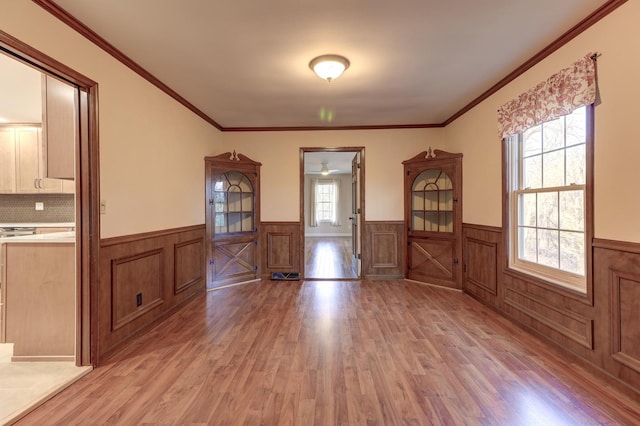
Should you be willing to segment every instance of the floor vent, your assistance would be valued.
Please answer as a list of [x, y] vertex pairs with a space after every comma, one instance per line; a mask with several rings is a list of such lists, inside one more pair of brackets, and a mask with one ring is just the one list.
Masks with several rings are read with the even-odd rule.
[[271, 280], [276, 280], [295, 281], [300, 280], [300, 273], [298, 272], [273, 272], [271, 275]]

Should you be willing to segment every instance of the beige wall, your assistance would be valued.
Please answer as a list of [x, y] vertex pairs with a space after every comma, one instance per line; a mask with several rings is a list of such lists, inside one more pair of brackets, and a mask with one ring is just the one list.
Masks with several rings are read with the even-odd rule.
[[130, 70], [35, 4], [25, 0], [3, 0], [0, 16], [0, 29], [99, 83], [100, 181], [101, 198], [107, 202], [107, 213], [101, 216], [101, 234], [102, 238], [204, 223], [204, 172], [203, 157], [219, 151], [221, 133], [181, 105]]
[[640, 58], [637, 47], [640, 36], [640, 2], [629, 1], [602, 20], [445, 129], [446, 139], [453, 149], [464, 153], [463, 168], [464, 192], [464, 221], [468, 223], [501, 226], [501, 199], [501, 150], [497, 130], [497, 112], [498, 107], [590, 52], [596, 51], [602, 54], [597, 63], [598, 80], [602, 103], [595, 108], [595, 238], [640, 242], [640, 227], [636, 224], [640, 207], [640, 193], [635, 188], [640, 179], [638, 160], [640, 156], [640, 126], [636, 125], [640, 112], [640, 104], [634, 99], [640, 92]]
[[266, 221], [300, 221], [300, 147], [365, 147], [365, 220], [403, 220], [403, 161], [430, 147], [448, 150], [443, 138], [443, 129], [429, 129], [382, 130], [325, 131], [261, 132], [223, 133], [224, 151], [234, 150], [262, 163], [261, 176], [261, 220]]

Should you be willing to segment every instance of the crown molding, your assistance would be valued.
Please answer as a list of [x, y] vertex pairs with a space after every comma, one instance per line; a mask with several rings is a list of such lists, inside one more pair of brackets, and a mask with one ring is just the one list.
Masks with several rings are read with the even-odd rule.
[[223, 127], [212, 118], [196, 107], [145, 69], [62, 8], [52, 0], [31, 0], [92, 42], [119, 61], [160, 89], [220, 131], [227, 132], [302, 131], [347, 130], [387, 130], [433, 128], [441, 128], [447, 126], [501, 89], [567, 43], [629, 0], [610, 0], [566, 32], [550, 44], [451, 116], [442, 123], [408, 124], [404, 125], [376, 125], [330, 126], [315, 126], [247, 127]]

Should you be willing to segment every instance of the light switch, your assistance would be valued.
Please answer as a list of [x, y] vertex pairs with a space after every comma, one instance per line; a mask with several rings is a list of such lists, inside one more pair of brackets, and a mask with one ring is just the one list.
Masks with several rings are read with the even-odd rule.
[[36, 202], [35, 205], [35, 210], [38, 211], [43, 211], [44, 209], [44, 203], [42, 202]]
[[106, 214], [106, 202], [105, 200], [101, 200], [100, 203], [100, 214]]

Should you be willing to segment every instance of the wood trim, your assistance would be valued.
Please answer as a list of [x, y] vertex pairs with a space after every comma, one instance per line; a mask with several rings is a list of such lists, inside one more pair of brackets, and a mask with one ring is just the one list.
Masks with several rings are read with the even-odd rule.
[[[555, 307], [543, 300], [512, 288], [509, 288], [504, 300], [505, 305], [509, 306], [524, 314], [575, 342], [588, 349], [593, 349], [593, 320], [575, 314], [568, 310]], [[558, 322], [552, 320], [543, 314], [528, 307], [508, 297], [509, 292], [514, 293], [526, 299], [534, 302], [542, 306], [546, 309], [553, 311], [583, 325], [583, 334], [577, 332], [565, 326]], [[540, 329], [536, 331], [541, 333]], [[546, 337], [552, 338], [550, 335]]]
[[[463, 255], [464, 269], [464, 281], [472, 284], [488, 292], [493, 296], [497, 296], [498, 278], [498, 258], [499, 256], [498, 243], [485, 241], [477, 238], [464, 236], [463, 239], [463, 248], [466, 253]], [[487, 247], [493, 250], [493, 259], [485, 259], [486, 262], [484, 266], [489, 269], [493, 276], [493, 283], [486, 283], [478, 280], [471, 276], [473, 271], [468, 266], [468, 259], [470, 255], [468, 246], [470, 242], [482, 246]], [[488, 262], [491, 261], [489, 265], [487, 265]]]
[[360, 153], [360, 215], [361, 219], [360, 224], [360, 241], [361, 263], [362, 267], [361, 276], [364, 276], [364, 268], [366, 257], [363, 243], [365, 238], [366, 208], [366, 196], [365, 192], [366, 170], [365, 146], [350, 146], [348, 147], [299, 147], [299, 203], [300, 251], [301, 255], [300, 268], [301, 277], [305, 277], [305, 250], [305, 228], [304, 205], [305, 188], [304, 167], [304, 154], [307, 152], [352, 152], [355, 154]]
[[197, 225], [153, 231], [107, 238], [100, 240], [100, 247], [104, 248], [107, 247], [134, 242], [144, 239], [162, 237], [170, 235], [193, 231], [205, 230], [205, 224]]
[[99, 234], [100, 225], [99, 206], [100, 183], [99, 162], [98, 84], [91, 79], [10, 35], [0, 30], [0, 49], [17, 60], [35, 68], [42, 72], [62, 79], [78, 87], [80, 91], [79, 143], [75, 146], [76, 163], [75, 168], [76, 196], [76, 255], [77, 299], [78, 303], [76, 361], [77, 366], [95, 364], [97, 357], [97, 336], [98, 320], [96, 312], [98, 308], [96, 295], [99, 276], [99, 239], [91, 237]]
[[539, 52], [451, 116], [442, 123], [427, 123], [384, 125], [323, 126], [309, 126], [253, 127], [224, 127], [154, 76], [122, 52], [112, 45], [51, 0], [31, 0], [35, 3], [76, 31], [93, 43], [180, 103], [217, 129], [224, 132], [256, 132], [279, 131], [313, 131], [336, 130], [380, 130], [438, 128], [446, 127], [454, 121], [501, 89], [577, 36], [605, 17], [628, 0], [610, 0], [563, 34]]
[[[261, 258], [263, 263], [261, 269], [263, 278], [268, 279], [272, 272], [300, 272], [303, 266], [301, 260], [302, 258], [303, 248], [299, 246], [301, 240], [299, 235], [300, 229], [300, 222], [286, 222], [262, 222], [260, 225], [260, 241], [259, 245], [261, 252]], [[289, 258], [287, 263], [278, 264], [276, 258], [282, 259], [283, 255], [282, 248], [275, 246], [274, 236], [279, 237], [288, 237], [289, 241], [288, 253], [285, 256]]]
[[223, 129], [221, 125], [157, 78], [122, 52], [116, 48], [64, 9], [51, 0], [31, 0], [35, 3], [106, 52], [146, 80], [171, 97], [201, 118], [219, 130]]
[[640, 254], [640, 243], [619, 241], [614, 240], [602, 239], [594, 238], [592, 244], [594, 248], [597, 248], [624, 252]]
[[[379, 280], [394, 279], [400, 279], [404, 278], [406, 259], [404, 221], [365, 221], [362, 225], [362, 235], [363, 239], [362, 254], [363, 259], [362, 264], [362, 274], [365, 279]], [[388, 240], [385, 242], [379, 239], [388, 237], [392, 235], [392, 241], [390, 245]]]
[[593, 12], [521, 65], [502, 79], [488, 89], [475, 99], [447, 119], [442, 123], [445, 127], [453, 122], [494, 94], [550, 55], [595, 24], [619, 7], [628, 1], [626, 0], [610, 0]]
[[337, 130], [341, 131], [350, 130], [393, 130], [412, 129], [435, 128], [441, 128], [446, 126], [444, 124], [432, 123], [426, 123], [424, 124], [408, 124], [386, 125], [361, 125], [339, 126], [304, 126], [260, 127], [226, 127], [222, 128], [222, 132], [261, 132], [284, 131], [326, 131]]
[[[205, 260], [205, 256], [204, 243], [202, 238], [197, 238], [174, 244], [174, 263], [173, 267], [174, 273], [174, 294], [177, 294], [186, 290], [193, 285], [205, 279], [205, 275], [203, 272], [203, 267]], [[189, 246], [195, 245], [198, 244], [200, 248], [200, 254], [199, 259], [195, 259], [199, 267], [199, 271], [191, 279], [181, 283], [179, 280], [181, 270], [181, 264], [178, 260], [179, 256], [179, 249]]]
[[467, 223], [463, 223], [463, 229], [471, 229], [480, 231], [484, 231], [498, 233], [502, 233], [503, 229], [501, 227], [485, 225]]
[[[634, 356], [625, 352], [625, 348], [631, 347], [638, 350], [637, 342], [627, 342], [623, 345], [624, 336], [623, 334], [622, 299], [628, 299], [622, 295], [621, 280], [625, 279], [640, 285], [640, 275], [613, 269], [610, 269], [609, 277], [610, 281], [611, 339], [611, 355], [614, 360], [639, 373], [640, 373], [640, 358]], [[625, 328], [633, 327], [633, 323], [627, 323]]]
[[605, 17], [628, 0], [610, 0], [559, 37], [539, 52], [451, 116], [442, 123], [426, 123], [383, 125], [321, 126], [309, 126], [253, 127], [223, 127], [212, 118], [196, 107], [176, 92], [93, 31], [51, 0], [31, 0], [132, 70], [180, 103], [217, 129], [224, 132], [255, 132], [278, 131], [312, 131], [335, 130], [382, 130], [405, 129], [438, 128], [446, 127], [454, 121], [501, 89], [577, 36]]
[[[98, 318], [96, 363], [100, 364], [149, 329], [156, 325], [194, 296], [203, 292], [206, 285], [204, 278], [205, 272], [204, 254], [205, 250], [205, 229], [202, 225], [161, 231], [145, 233], [112, 239], [100, 252], [100, 278], [96, 294], [98, 301], [94, 316]], [[176, 248], [191, 244], [201, 244], [201, 255], [199, 259], [182, 262], [176, 258]], [[138, 293], [142, 293], [143, 305], [136, 307], [129, 304]], [[186, 286], [176, 282], [176, 278], [181, 276], [190, 279]], [[125, 265], [121, 277], [116, 276], [118, 265]], [[127, 292], [124, 297], [117, 298], [117, 289], [123, 289]], [[186, 268], [179, 273], [178, 267]], [[124, 281], [116, 282], [117, 278]], [[120, 317], [116, 318], [118, 312]]]

